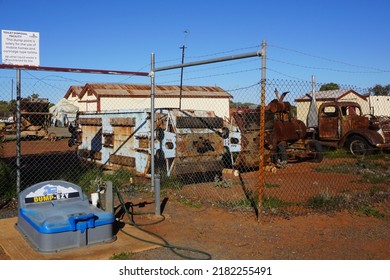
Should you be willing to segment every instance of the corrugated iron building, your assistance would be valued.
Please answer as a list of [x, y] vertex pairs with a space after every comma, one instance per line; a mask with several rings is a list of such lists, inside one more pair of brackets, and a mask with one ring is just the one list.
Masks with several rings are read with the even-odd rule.
[[[80, 112], [100, 112], [116, 110], [150, 109], [150, 105], [151, 86], [139, 84], [86, 84], [78, 94], [76, 88], [68, 90], [65, 98], [73, 98], [77, 95], [78, 99], [77, 103]], [[167, 86], [156, 85], [155, 92], [155, 108], [180, 108], [184, 110], [202, 110], [213, 111], [218, 116], [224, 118], [229, 118], [229, 102], [232, 97], [230, 94], [219, 87], [203, 86], [183, 86], [181, 96], [180, 93], [180, 86], [167, 85]]]
[[83, 88], [83, 86], [70, 86], [64, 97], [66, 99], [70, 101], [76, 105], [78, 104], [80, 94]]
[[[343, 90], [338, 90], [320, 91], [315, 93], [316, 99], [317, 111], [321, 104], [325, 102], [336, 101], [343, 101], [356, 102], [361, 106], [363, 114], [368, 114], [370, 110], [368, 101], [365, 95], [362, 95], [351, 89], [345, 89]], [[305, 124], [309, 110], [310, 104], [312, 94], [308, 92], [308, 94], [301, 97], [295, 100], [297, 107], [297, 119], [302, 120]]]

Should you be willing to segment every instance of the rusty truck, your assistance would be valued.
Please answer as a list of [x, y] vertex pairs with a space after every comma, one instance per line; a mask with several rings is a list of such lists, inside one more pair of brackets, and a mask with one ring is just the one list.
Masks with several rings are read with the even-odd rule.
[[370, 154], [377, 150], [390, 149], [390, 117], [376, 116], [369, 114], [363, 114], [361, 107], [358, 103], [345, 101], [339, 102], [333, 101], [323, 103], [319, 106], [317, 115], [318, 117], [318, 125], [313, 127], [309, 127], [307, 133], [309, 138], [318, 140], [324, 146], [339, 148], [345, 148], [347, 151], [356, 156], [362, 156]]
[[123, 168], [128, 169], [136, 174], [148, 177], [151, 172], [151, 145], [154, 145], [155, 170], [167, 176], [182, 177], [197, 173], [221, 173], [224, 167], [225, 151], [223, 134], [224, 120], [211, 111], [168, 109], [157, 109], [155, 113], [155, 141], [151, 144], [151, 111], [146, 110], [120, 111], [107, 111], [98, 113], [80, 112], [77, 119], [77, 127], [72, 128], [72, 137], [70, 144], [78, 144], [78, 155], [87, 160], [92, 161], [106, 169], [116, 169]]
[[[323, 158], [322, 146], [318, 140], [307, 137], [307, 128], [305, 124], [293, 116], [292, 107], [289, 102], [284, 101], [284, 98], [288, 92], [284, 92], [281, 96], [274, 99], [264, 108], [265, 121], [264, 136], [264, 161], [267, 165], [272, 164], [281, 167], [285, 166], [290, 161], [296, 161], [307, 160], [317, 162], [321, 162]], [[262, 109], [260, 105], [255, 109], [241, 109], [234, 112], [229, 125], [229, 136], [226, 141], [225, 145], [229, 150], [232, 155], [232, 168], [242, 170], [251, 170], [259, 168], [260, 148], [260, 114]]]

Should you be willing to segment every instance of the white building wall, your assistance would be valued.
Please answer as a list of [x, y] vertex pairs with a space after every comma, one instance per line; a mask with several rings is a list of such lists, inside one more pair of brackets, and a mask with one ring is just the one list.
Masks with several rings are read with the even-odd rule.
[[84, 112], [88, 111], [86, 109], [86, 103], [84, 102], [80, 102], [80, 100], [77, 104], [77, 105], [79, 108], [79, 112]]
[[[191, 110], [201, 110], [214, 111], [217, 116], [224, 118], [229, 118], [229, 98], [183, 98], [181, 102], [181, 108], [184, 110], [190, 109]], [[149, 97], [147, 98], [100, 98], [100, 111], [113, 110], [121, 110], [144, 109], [150, 109], [151, 105], [150, 102], [151, 102]], [[155, 108], [179, 108], [179, 98], [155, 98]], [[88, 108], [89, 112], [91, 110]]]
[[[346, 95], [339, 99], [340, 103], [342, 101], [348, 102], [347, 101], [351, 102], [355, 102], [359, 104], [362, 109], [362, 114], [369, 114], [370, 112], [370, 106], [368, 101], [359, 97], [352, 93]], [[303, 121], [306, 125], [306, 121], [307, 115], [309, 111], [310, 102], [309, 100], [307, 101], [296, 102], [297, 104], [297, 119]], [[322, 103], [327, 102], [325, 101], [317, 101], [316, 103], [318, 111], [318, 109]]]
[[369, 96], [370, 113], [377, 116], [390, 116], [390, 96]]
[[97, 102], [85, 102], [83, 103], [85, 107], [85, 111], [92, 112], [96, 112], [97, 110]]

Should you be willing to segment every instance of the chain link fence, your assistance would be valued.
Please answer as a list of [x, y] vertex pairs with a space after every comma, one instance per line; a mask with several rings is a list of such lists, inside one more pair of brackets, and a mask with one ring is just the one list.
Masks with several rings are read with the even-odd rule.
[[[374, 211], [373, 205], [381, 205], [388, 213], [390, 156], [387, 151], [375, 147], [381, 137], [389, 137], [389, 96], [368, 96], [370, 90], [340, 85], [335, 89], [326, 90], [329, 84], [314, 84], [310, 81], [268, 79], [265, 84], [264, 109], [261, 105], [261, 82], [228, 89], [222, 86], [171, 86], [156, 82], [154, 169], [161, 179], [161, 195], [174, 198], [194, 207], [208, 205], [225, 208], [245, 218], [272, 218], [276, 216], [286, 217], [320, 211], [347, 209]], [[62, 74], [37, 77], [33, 71], [22, 71], [20, 168], [17, 164], [17, 149], [15, 115], [16, 81], [1, 72], [0, 87], [2, 138], [0, 181], [0, 198], [5, 199], [17, 196], [16, 180], [19, 167], [21, 190], [38, 182], [55, 179], [69, 181], [80, 185], [86, 193], [94, 192], [100, 180], [110, 180], [126, 199], [130, 200], [137, 196], [153, 197], [151, 186], [151, 131], [150, 86], [146, 78], [130, 81], [122, 78], [111, 78], [107, 75], [100, 78]], [[315, 100], [318, 113], [314, 119], [316, 127], [307, 124]], [[335, 103], [331, 106], [320, 107], [324, 103]]]
[[[377, 213], [373, 205], [379, 204], [382, 209], [381, 215], [388, 215], [389, 183], [389, 164], [390, 155], [386, 149], [378, 149], [370, 142], [368, 134], [378, 133], [385, 137], [389, 144], [389, 116], [372, 114], [373, 110], [380, 111], [384, 104], [373, 108], [372, 99], [378, 98], [387, 101], [388, 97], [367, 97], [368, 89], [361, 89], [351, 86], [340, 86], [335, 90], [325, 90], [315, 93], [318, 111], [317, 130], [306, 125], [313, 89], [313, 83], [309, 81], [285, 80], [267, 80], [264, 133], [265, 137], [263, 152], [260, 145], [260, 133], [261, 129], [259, 103], [260, 83], [230, 92], [235, 98], [244, 97], [245, 103], [232, 104], [230, 121], [227, 125], [231, 133], [229, 137], [232, 165], [223, 170], [221, 177], [215, 177], [214, 181], [200, 185], [195, 183], [183, 186], [180, 193], [181, 197], [200, 204], [206, 202], [226, 208], [243, 216], [256, 216], [267, 220], [276, 217], [287, 217], [310, 213], [336, 211], [343, 209], [358, 211]], [[326, 88], [327, 85], [315, 84], [316, 91], [321, 88]], [[261, 154], [264, 158], [263, 165], [259, 166]], [[241, 143], [236, 152], [234, 143]], [[328, 107], [320, 107], [325, 102]]]

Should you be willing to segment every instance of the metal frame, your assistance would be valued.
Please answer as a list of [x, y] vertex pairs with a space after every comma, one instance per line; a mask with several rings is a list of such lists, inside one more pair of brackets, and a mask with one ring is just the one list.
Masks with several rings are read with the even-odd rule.
[[[151, 55], [151, 73], [150, 71], [151, 82], [151, 143], [154, 143], [154, 132], [155, 128], [154, 123], [155, 117], [154, 113], [155, 103], [155, 73], [158, 72], [176, 69], [182, 69], [188, 67], [197, 66], [228, 61], [256, 57], [262, 57], [261, 86], [261, 106], [265, 108], [266, 76], [266, 41], [262, 40], [262, 49], [256, 52], [253, 52], [235, 55], [228, 56], [212, 59], [178, 64], [174, 65], [155, 68], [155, 56], [153, 52]], [[259, 173], [260, 171], [259, 180], [259, 196], [258, 209], [262, 209], [262, 201], [264, 193], [263, 189], [264, 183], [264, 157], [263, 159], [264, 152], [264, 136], [265, 120], [264, 111], [263, 109], [260, 118], [260, 129], [261, 127], [260, 135], [260, 164]], [[154, 156], [154, 144], [151, 147], [151, 179], [152, 189], [159, 192], [155, 187]], [[257, 214], [259, 220], [259, 211]], [[263, 137], [263, 141], [261, 141], [262, 136]]]
[[21, 88], [21, 70], [41, 71], [64, 72], [95, 74], [123, 75], [140, 76], [149, 76], [149, 73], [145, 72], [125, 71], [109, 70], [88, 69], [78, 68], [68, 68], [54, 67], [40, 66], [18, 65], [0, 64], [0, 69], [12, 69], [16, 70], [16, 119], [17, 117], [16, 124], [17, 125], [16, 134], [16, 190], [18, 194], [20, 192], [21, 176], [21, 114], [20, 110]]

